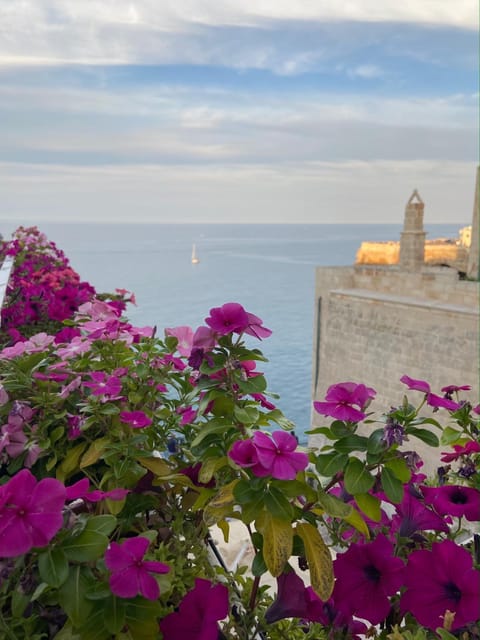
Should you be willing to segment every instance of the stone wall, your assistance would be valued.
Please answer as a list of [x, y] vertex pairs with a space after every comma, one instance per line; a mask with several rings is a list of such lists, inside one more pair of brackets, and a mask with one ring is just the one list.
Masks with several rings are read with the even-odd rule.
[[[318, 268], [316, 274], [316, 310], [313, 359], [313, 398], [322, 400], [328, 386], [336, 382], [351, 380], [364, 383], [376, 389], [378, 394], [371, 408], [384, 410], [401, 401], [406, 388], [399, 380], [403, 374], [429, 381], [435, 391], [448, 384], [472, 385], [470, 396], [475, 403], [479, 398], [479, 282], [459, 280], [456, 272], [447, 268], [423, 268], [419, 273], [405, 272], [396, 267], [378, 267], [358, 266]], [[324, 419], [314, 413], [312, 421], [314, 425], [324, 424]], [[422, 451], [419, 441], [409, 445]], [[319, 444], [320, 440], [312, 437], [311, 445]]]

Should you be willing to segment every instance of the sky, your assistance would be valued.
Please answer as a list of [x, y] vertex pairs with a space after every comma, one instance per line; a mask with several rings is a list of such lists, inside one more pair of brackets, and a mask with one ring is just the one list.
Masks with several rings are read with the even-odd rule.
[[28, 224], [46, 220], [66, 222], [401, 223], [406, 203], [415, 187], [425, 202], [426, 223], [470, 223], [473, 205], [475, 169], [478, 162], [478, 0], [106, 0], [0, 0], [0, 220]]

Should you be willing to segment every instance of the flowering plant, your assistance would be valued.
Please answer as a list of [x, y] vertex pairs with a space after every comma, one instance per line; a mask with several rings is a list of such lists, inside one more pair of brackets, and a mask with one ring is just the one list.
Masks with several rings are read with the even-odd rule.
[[[276, 638], [358, 638], [364, 635], [399, 640], [478, 638], [480, 589], [478, 540], [470, 531], [480, 519], [478, 408], [458, 398], [465, 388], [448, 386], [440, 397], [432, 393], [426, 382], [404, 377], [405, 385], [424, 394], [425, 401], [415, 408], [406, 399], [377, 419], [367, 409], [376, 391], [353, 381], [333, 385], [315, 409], [334, 421], [313, 431], [324, 437], [325, 445], [308, 450], [298, 445], [290, 423], [275, 405], [258, 365], [266, 358], [250, 342], [270, 335], [262, 320], [234, 302], [212, 309], [200, 328], [169, 327], [161, 339], [152, 328], [131, 326], [117, 305], [92, 296], [73, 311], [64, 328], [54, 334], [41, 332], [7, 346], [0, 352], [0, 467], [0, 637], [19, 639], [124, 640], [138, 639], [197, 640]], [[216, 524], [227, 540], [236, 521], [246, 528], [254, 551], [253, 563], [229, 571], [212, 541], [210, 530]], [[404, 447], [416, 437], [432, 447], [451, 445], [434, 480], [426, 480], [418, 456]], [[29, 240], [25, 260], [35, 260], [36, 243]], [[449, 421], [445, 428], [436, 417], [441, 410]], [[266, 586], [275, 581], [275, 593]]]

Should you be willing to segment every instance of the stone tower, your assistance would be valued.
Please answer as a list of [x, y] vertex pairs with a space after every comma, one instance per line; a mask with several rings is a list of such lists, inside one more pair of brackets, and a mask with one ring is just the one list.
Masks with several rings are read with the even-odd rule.
[[480, 230], [479, 225], [480, 195], [479, 191], [480, 173], [480, 165], [477, 169], [474, 202], [472, 222], [471, 243], [469, 253], [467, 271], [467, 277], [478, 280], [480, 279], [479, 264], [479, 260]]
[[407, 203], [405, 210], [404, 227], [401, 235], [400, 246], [399, 265], [402, 270], [409, 271], [419, 271], [422, 267], [424, 263], [425, 240], [426, 236], [423, 226], [424, 204], [416, 189], [415, 189]]

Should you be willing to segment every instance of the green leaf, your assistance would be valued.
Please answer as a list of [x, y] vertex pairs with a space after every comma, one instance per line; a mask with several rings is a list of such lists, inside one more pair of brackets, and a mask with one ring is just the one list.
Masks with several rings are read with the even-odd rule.
[[274, 487], [270, 487], [265, 496], [265, 507], [270, 514], [275, 518], [291, 521], [293, 514], [293, 508], [292, 506], [282, 492]]
[[235, 486], [238, 482], [237, 479], [222, 487], [218, 493], [214, 496], [204, 508], [203, 517], [207, 526], [211, 526], [228, 515], [231, 514], [235, 500], [234, 497], [234, 490]]
[[129, 602], [127, 606], [126, 617], [126, 622], [132, 637], [136, 640], [150, 640], [158, 636], [158, 623], [157, 618], [162, 614], [162, 609], [158, 601], [148, 601], [143, 598], [138, 598], [133, 602]]
[[400, 481], [388, 467], [383, 467], [381, 474], [381, 484], [384, 491], [387, 496], [391, 502], [396, 503], [400, 503], [402, 500], [404, 491], [402, 482]]
[[367, 449], [368, 453], [372, 454], [376, 454], [382, 452], [386, 447], [383, 439], [384, 433], [384, 429], [377, 429], [371, 433], [368, 439], [367, 445]]
[[281, 574], [291, 555], [293, 544], [293, 531], [290, 521], [274, 517], [271, 513], [266, 512], [261, 520], [257, 520], [257, 527], [262, 534], [264, 539], [263, 550], [264, 561], [268, 569], [273, 577], [277, 577]]
[[68, 450], [67, 454], [57, 469], [56, 474], [56, 478], [62, 482], [64, 482], [71, 474], [79, 469], [79, 461], [88, 444], [85, 442], [79, 444]]
[[363, 462], [356, 458], [350, 458], [344, 474], [344, 482], [346, 490], [352, 495], [355, 495], [359, 493], [367, 493], [372, 487], [375, 481], [374, 477], [372, 475], [368, 470]]
[[122, 600], [114, 596], [110, 598], [104, 603], [104, 624], [108, 631], [113, 634], [119, 633], [125, 625], [127, 607], [125, 601]]
[[247, 394], [256, 393], [261, 393], [266, 390], [267, 384], [264, 375], [258, 375], [244, 380], [237, 380], [238, 388], [244, 393], [249, 393]]
[[41, 579], [50, 586], [57, 588], [61, 586], [67, 579], [69, 571], [68, 561], [64, 552], [61, 548], [52, 548], [38, 555], [38, 566]]
[[259, 577], [267, 572], [268, 570], [263, 557], [263, 554], [260, 550], [255, 556], [253, 560], [251, 569], [253, 576]]
[[323, 540], [317, 528], [310, 524], [306, 523], [298, 523], [295, 530], [297, 535], [302, 539], [309, 568], [311, 584], [314, 590], [321, 599], [327, 601], [333, 591], [334, 583], [333, 565], [329, 549]]
[[78, 566], [70, 567], [69, 575], [67, 579], [59, 589], [59, 603], [69, 617], [72, 621], [75, 627], [80, 627], [88, 617], [93, 607], [93, 603], [87, 600], [86, 596], [93, 581], [90, 572], [84, 567]]
[[353, 435], [351, 429], [346, 426], [345, 422], [339, 420], [335, 420], [330, 427], [332, 433], [335, 438], [340, 438], [348, 436]]
[[85, 529], [81, 534], [64, 542], [62, 547], [68, 559], [77, 562], [87, 562], [95, 560], [103, 555], [108, 545], [109, 541], [108, 537], [102, 533]]
[[444, 445], [457, 444], [459, 440], [462, 436], [461, 432], [448, 426], [443, 429], [440, 439], [441, 444]]
[[256, 500], [263, 497], [265, 490], [265, 486], [256, 486], [255, 482], [251, 482], [245, 479], [243, 479], [238, 482], [234, 488], [234, 496], [236, 501], [241, 505], [243, 505]]
[[234, 415], [236, 419], [240, 423], [247, 425], [251, 425], [256, 424], [259, 418], [260, 414], [257, 408], [253, 406], [248, 406], [242, 407], [235, 405], [233, 411]]
[[89, 466], [97, 462], [105, 450], [110, 441], [109, 437], [102, 437], [92, 442], [89, 447], [82, 457], [80, 463], [80, 468], [84, 468]]
[[433, 433], [426, 429], [417, 428], [413, 427], [409, 427], [405, 430], [408, 435], [412, 435], [418, 438], [430, 446], [434, 447], [438, 447], [440, 443], [438, 437]]
[[370, 533], [367, 525], [360, 513], [356, 509], [352, 509], [350, 514], [343, 518], [346, 522], [355, 528], [361, 533], [368, 539], [370, 538]]
[[108, 536], [115, 528], [117, 524], [117, 517], [110, 515], [107, 514], [103, 515], [94, 516], [89, 518], [86, 525], [85, 530], [91, 531], [95, 531], [99, 533], [102, 533]]
[[348, 461], [348, 455], [345, 453], [332, 452], [327, 454], [322, 454], [318, 456], [315, 462], [315, 466], [320, 475], [327, 477], [332, 477], [338, 472], [344, 469]]
[[337, 497], [331, 494], [321, 491], [319, 491], [317, 500], [320, 505], [326, 512], [328, 514], [334, 517], [339, 517], [343, 518], [349, 515], [352, 510], [352, 506], [344, 502]]
[[349, 453], [353, 451], [367, 451], [368, 441], [366, 437], [355, 434], [351, 434], [341, 438], [333, 445], [335, 450], [341, 453]]
[[213, 420], [208, 423], [200, 425], [200, 430], [196, 437], [192, 440], [191, 446], [192, 448], [197, 446], [209, 435], [219, 433], [223, 434], [231, 425], [225, 422], [225, 420], [217, 421], [219, 420]]
[[355, 495], [355, 501], [360, 510], [369, 518], [375, 522], [379, 522], [381, 518], [381, 506], [380, 508], [381, 501], [376, 497], [368, 493], [361, 493]]
[[411, 477], [411, 472], [409, 468], [405, 459], [400, 457], [398, 458], [394, 458], [386, 462], [385, 465], [387, 467], [391, 470], [398, 480], [399, 480], [403, 483], [407, 483]]

